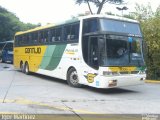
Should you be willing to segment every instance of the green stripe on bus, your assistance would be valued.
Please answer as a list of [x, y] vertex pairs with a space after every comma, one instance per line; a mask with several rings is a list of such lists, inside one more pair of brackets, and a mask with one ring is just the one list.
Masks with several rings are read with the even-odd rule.
[[49, 46], [46, 51], [46, 52], [42, 61], [41, 68], [42, 69], [48, 70], [52, 70], [56, 69], [59, 64], [65, 49], [67, 45], [52, 45], [54, 46]]
[[52, 56], [54, 51], [56, 47], [56, 45], [50, 45], [52, 46], [48, 46], [46, 50], [42, 60], [41, 67], [39, 68], [44, 69], [45, 69], [48, 65], [51, 60], [52, 57], [50, 56]]

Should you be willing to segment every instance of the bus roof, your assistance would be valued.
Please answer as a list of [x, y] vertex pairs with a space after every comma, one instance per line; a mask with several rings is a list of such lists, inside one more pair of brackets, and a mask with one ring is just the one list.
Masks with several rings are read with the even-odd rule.
[[108, 15], [103, 14], [99, 15], [95, 14], [97, 15], [93, 15], [83, 16], [79, 17], [79, 19], [86, 19], [94, 17], [93, 18], [95, 17], [100, 18], [106, 18], [116, 20], [127, 21], [129, 22], [140, 23], [136, 20], [135, 20], [123, 17], [118, 16]]
[[106, 18], [116, 20], [118, 20], [130, 22], [139, 23], [139, 22], [135, 20], [122, 17], [117, 16], [105, 15], [90, 15], [86, 16], [83, 16], [76, 18], [71, 19], [57, 24], [49, 24], [45, 26], [36, 27], [36, 28], [25, 31], [21, 31], [16, 33], [16, 35], [20, 35], [23, 34], [37, 31], [42, 30], [48, 28], [54, 27], [55, 26], [67, 24], [77, 22], [83, 19], [94, 18]]
[[40, 30], [47, 29], [45, 28], [50, 28], [55, 26], [67, 24], [71, 23], [78, 22], [78, 19], [76, 18], [68, 20], [67, 20], [63, 22], [55, 24], [49, 24], [45, 26], [36, 27], [36, 28], [25, 31], [21, 31], [16, 33], [16, 35], [19, 35], [27, 33], [34, 32]]

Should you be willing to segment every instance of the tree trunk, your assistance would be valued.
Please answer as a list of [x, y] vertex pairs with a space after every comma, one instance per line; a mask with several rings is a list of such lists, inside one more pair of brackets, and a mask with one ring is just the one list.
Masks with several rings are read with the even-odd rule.
[[104, 4], [105, 0], [103, 0], [100, 4], [97, 11], [97, 14], [100, 14]]
[[90, 11], [91, 14], [93, 14], [93, 13], [90, 6], [89, 1], [87, 1], [88, 7]]

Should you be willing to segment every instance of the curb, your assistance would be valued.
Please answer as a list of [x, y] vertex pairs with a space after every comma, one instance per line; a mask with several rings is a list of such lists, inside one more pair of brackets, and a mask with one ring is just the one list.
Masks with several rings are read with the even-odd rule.
[[156, 83], [160, 84], [160, 81], [152, 80], [145, 80], [145, 83]]

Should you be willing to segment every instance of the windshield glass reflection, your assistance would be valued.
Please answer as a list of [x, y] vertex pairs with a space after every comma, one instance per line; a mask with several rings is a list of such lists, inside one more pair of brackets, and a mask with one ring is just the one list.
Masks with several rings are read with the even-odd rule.
[[133, 65], [140, 66], [144, 65], [142, 53], [141, 48], [141, 41], [143, 41], [139, 38], [129, 38], [125, 36], [121, 36], [107, 35], [105, 39], [99, 41], [99, 42], [101, 45], [99, 46], [100, 50], [100, 65], [105, 66], [126, 66]]

